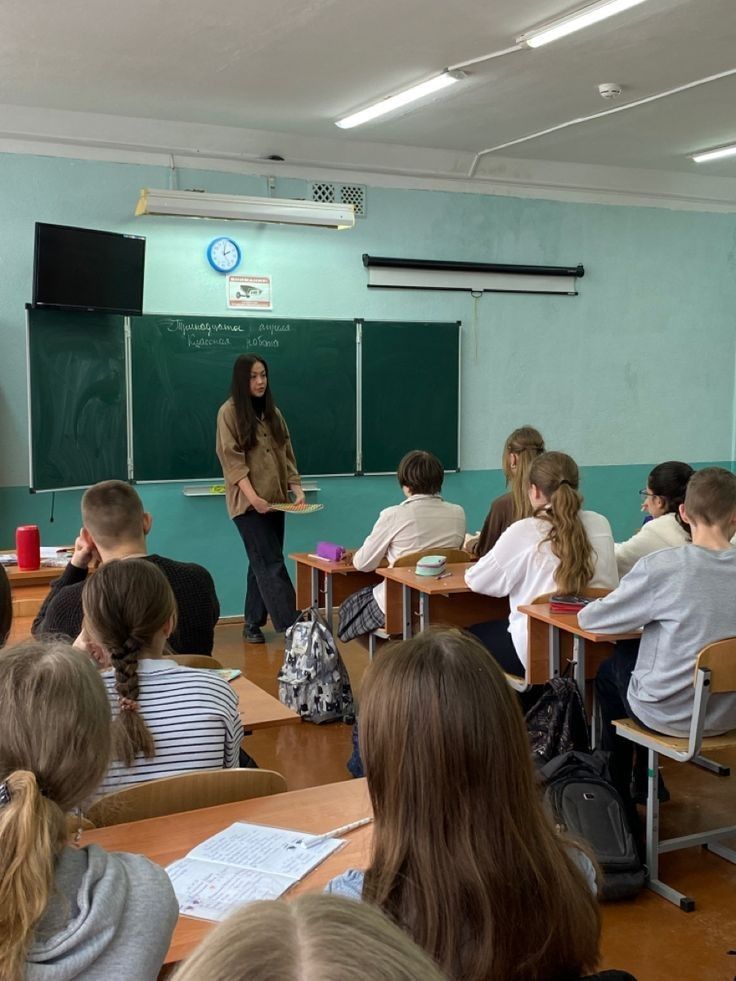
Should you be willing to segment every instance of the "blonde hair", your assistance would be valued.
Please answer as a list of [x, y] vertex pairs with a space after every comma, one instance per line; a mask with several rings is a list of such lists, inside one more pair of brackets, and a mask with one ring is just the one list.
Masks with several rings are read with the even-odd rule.
[[546, 452], [537, 457], [530, 468], [529, 483], [537, 487], [549, 501], [549, 507], [536, 508], [535, 516], [549, 523], [550, 528], [543, 541], [549, 542], [552, 552], [559, 560], [554, 575], [556, 587], [561, 593], [576, 594], [588, 586], [595, 572], [595, 555], [580, 517], [583, 499], [578, 490], [579, 482], [578, 466], [570, 456], [559, 452]]
[[128, 767], [132, 766], [139, 752], [149, 759], [155, 756], [154, 738], [138, 707], [139, 688], [138, 659], [153, 643], [156, 636], [168, 621], [176, 619], [176, 602], [170, 585], [164, 574], [149, 560], [131, 559], [107, 561], [85, 581], [82, 596], [85, 629], [93, 642], [99, 643], [110, 655], [115, 674], [115, 685], [119, 698], [119, 710], [112, 723], [113, 757]]
[[272, 981], [347, 981], [353, 977], [364, 981], [443, 981], [444, 976], [431, 959], [375, 907], [336, 896], [304, 895], [289, 903], [281, 901], [258, 901], [241, 908], [213, 931], [174, 976], [177, 981]]
[[[530, 426], [522, 426], [511, 433], [505, 442], [502, 458], [502, 465], [507, 484], [509, 486], [513, 505], [513, 522], [532, 515], [532, 509], [528, 496], [529, 474], [532, 463], [537, 456], [546, 450], [543, 438], [539, 431]], [[509, 457], [512, 452], [517, 458], [516, 468], [512, 470]]]
[[10, 800], [0, 807], [0, 981], [16, 981], [24, 975], [23, 967], [35, 927], [47, 907], [54, 885], [54, 863], [66, 840], [66, 814], [94, 792], [110, 763], [110, 709], [103, 683], [90, 657], [59, 640], [43, 644], [30, 640], [0, 652], [0, 779]]
[[144, 511], [142, 502], [136, 490], [129, 484], [120, 480], [108, 480], [96, 484], [87, 489], [82, 498], [81, 505], [82, 521], [94, 540], [104, 548], [113, 548], [121, 542], [138, 540], [144, 536]]
[[542, 807], [522, 714], [500, 668], [475, 639], [459, 630], [427, 631], [410, 640], [387, 645], [367, 669], [361, 696], [360, 743], [375, 820], [372, 858], [364, 880], [363, 899], [377, 904], [438, 962], [449, 976], [468, 981], [532, 981], [585, 974], [597, 962], [600, 927], [598, 905], [572, 855], [575, 846], [557, 834]]

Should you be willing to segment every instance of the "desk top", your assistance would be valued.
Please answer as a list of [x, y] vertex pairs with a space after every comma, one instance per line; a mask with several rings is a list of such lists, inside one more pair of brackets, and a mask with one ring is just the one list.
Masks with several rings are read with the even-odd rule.
[[301, 717], [251, 681], [241, 675], [229, 684], [239, 697], [239, 715], [247, 731], [283, 725], [301, 724]]
[[[371, 815], [371, 807], [365, 779], [348, 781], [135, 822], [83, 832], [81, 845], [96, 843], [109, 851], [126, 851], [144, 855], [164, 867], [184, 856], [199, 843], [239, 820], [318, 834]], [[321, 891], [329, 880], [351, 867], [367, 867], [372, 830], [369, 825], [345, 836], [347, 843], [288, 891], [287, 898], [306, 892]], [[175, 962], [185, 958], [216, 924], [180, 916], [165, 963]]]
[[618, 634], [606, 633], [582, 628], [578, 623], [578, 618], [576, 613], [563, 614], [551, 612], [549, 603], [519, 606], [518, 610], [531, 618], [548, 624], [568, 633], [581, 637], [594, 643], [614, 643], [619, 640], [634, 639], [641, 637], [641, 631], [636, 631]]
[[295, 560], [298, 564], [321, 570], [321, 571], [332, 574], [347, 574], [360, 572], [353, 565], [351, 560], [345, 561], [334, 562], [316, 557], [312, 554], [306, 553], [290, 553], [289, 558]]
[[381, 568], [375, 571], [385, 578], [410, 587], [422, 593], [446, 595], [456, 593], [468, 593], [472, 592], [465, 582], [464, 575], [466, 570], [472, 567], [475, 563], [467, 562], [468, 563], [448, 564], [445, 571], [451, 574], [442, 578], [434, 576], [418, 576], [415, 572], [413, 567], [401, 567]]
[[64, 571], [65, 566], [42, 566], [36, 570], [20, 570], [17, 565], [4, 566], [8, 578], [12, 587], [32, 585], [47, 584], [61, 576]]

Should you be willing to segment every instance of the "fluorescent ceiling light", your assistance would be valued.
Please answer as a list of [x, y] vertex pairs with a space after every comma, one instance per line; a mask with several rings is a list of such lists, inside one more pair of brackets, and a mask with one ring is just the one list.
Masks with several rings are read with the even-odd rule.
[[274, 223], [306, 225], [342, 229], [353, 228], [355, 223], [354, 205], [350, 204], [339, 204], [275, 198], [241, 196], [191, 191], [152, 189], [143, 189], [135, 211], [136, 216], [151, 215], [250, 221]]
[[518, 43], [524, 43], [530, 47], [535, 48], [554, 41], [576, 31], [583, 29], [644, 2], [644, 0], [605, 0], [587, 6], [569, 15], [550, 22], [538, 28], [534, 28], [516, 39]]
[[726, 146], [706, 151], [699, 152], [695, 154], [691, 155], [693, 161], [697, 163], [703, 163], [728, 157], [736, 156], [736, 144], [732, 144]]
[[462, 73], [443, 72], [442, 74], [405, 90], [393, 96], [384, 99], [364, 109], [336, 121], [337, 126], [344, 129], [352, 128], [372, 120], [447, 87], [458, 81], [463, 77]]

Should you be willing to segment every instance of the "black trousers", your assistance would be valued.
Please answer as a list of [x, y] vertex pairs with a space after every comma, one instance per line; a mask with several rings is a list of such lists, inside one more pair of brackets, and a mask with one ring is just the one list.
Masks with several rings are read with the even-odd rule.
[[283, 549], [285, 522], [285, 513], [275, 511], [261, 514], [252, 509], [233, 518], [243, 541], [249, 563], [244, 611], [245, 624], [256, 627], [263, 626], [269, 616], [277, 632], [284, 632], [295, 620], [297, 615], [295, 591], [284, 562]]
[[[612, 723], [614, 720], [629, 717], [641, 725], [628, 704], [627, 693], [629, 684], [638, 656], [639, 640], [618, 641], [615, 646], [613, 655], [601, 664], [596, 677], [596, 694], [602, 722], [601, 737], [601, 749], [610, 753], [609, 765], [612, 782], [626, 802], [630, 797], [630, 783], [632, 775], [634, 744], [618, 736]], [[645, 766], [646, 752], [642, 751], [637, 756]]]
[[525, 670], [516, 652], [510, 633], [508, 632], [509, 620], [505, 618], [476, 624], [467, 629], [486, 647], [497, 662], [506, 673], [521, 676], [525, 675]]

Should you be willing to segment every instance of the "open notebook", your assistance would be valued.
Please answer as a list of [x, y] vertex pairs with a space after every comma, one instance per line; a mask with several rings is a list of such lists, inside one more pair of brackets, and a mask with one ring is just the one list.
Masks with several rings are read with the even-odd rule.
[[221, 920], [235, 909], [252, 900], [277, 898], [345, 843], [341, 839], [329, 838], [306, 848], [302, 845], [321, 836], [245, 823], [236, 823], [196, 846], [185, 858], [175, 862], [166, 869], [175, 890], [181, 914], [208, 920]]

